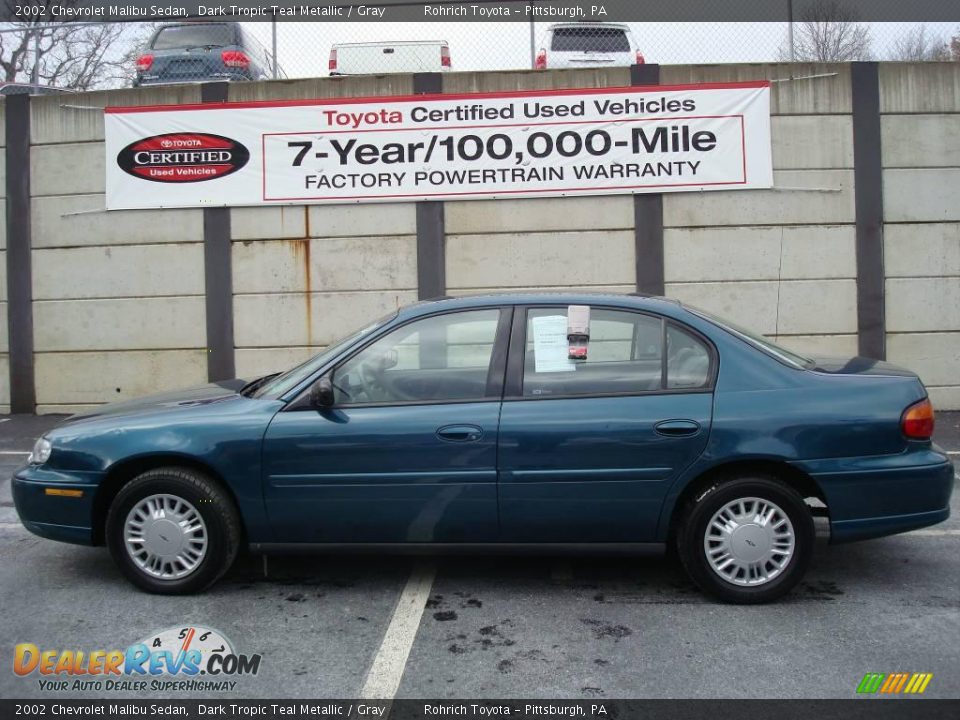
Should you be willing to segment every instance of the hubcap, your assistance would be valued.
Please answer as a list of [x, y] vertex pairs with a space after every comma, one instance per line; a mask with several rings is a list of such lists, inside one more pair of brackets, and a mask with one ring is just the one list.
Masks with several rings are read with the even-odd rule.
[[739, 586], [755, 586], [768, 583], [776, 577], [786, 568], [794, 554], [795, 536], [792, 524], [786, 513], [778, 506], [769, 500], [753, 497], [746, 497], [729, 502], [714, 514], [707, 526], [704, 537], [704, 549], [708, 562], [713, 570], [726, 581]]
[[158, 579], [179, 579], [191, 574], [199, 566], [206, 554], [208, 542], [207, 530], [203, 518], [191, 503], [174, 495], [159, 494], [146, 497], [131, 509], [127, 516], [124, 528], [125, 547], [130, 557], [142, 571]]

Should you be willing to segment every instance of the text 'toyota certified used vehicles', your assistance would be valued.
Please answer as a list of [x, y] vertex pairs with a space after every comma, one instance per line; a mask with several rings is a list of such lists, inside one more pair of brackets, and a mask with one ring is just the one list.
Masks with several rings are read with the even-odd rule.
[[108, 405], [70, 419], [38, 440], [28, 463], [14, 474], [13, 493], [19, 516], [30, 531], [55, 540], [108, 546], [121, 571], [140, 588], [161, 594], [200, 591], [225, 573], [243, 543], [255, 551], [352, 548], [454, 549], [532, 545], [545, 549], [662, 551], [673, 543], [693, 581], [722, 600], [757, 604], [786, 594], [806, 572], [818, 527], [836, 543], [871, 538], [933, 525], [948, 518], [954, 471], [946, 455], [931, 443], [933, 410], [918, 376], [890, 364], [863, 359], [808, 360], [700, 311], [663, 299], [630, 296], [529, 294], [464, 298], [418, 303], [373, 323], [289, 372]]

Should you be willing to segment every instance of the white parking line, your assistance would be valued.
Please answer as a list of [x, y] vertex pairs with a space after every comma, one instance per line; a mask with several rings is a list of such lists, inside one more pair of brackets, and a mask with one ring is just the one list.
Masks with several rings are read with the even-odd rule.
[[960, 456], [960, 451], [946, 451], [946, 454], [949, 455]]
[[31, 451], [0, 451], [0, 455], [29, 455]]
[[907, 535], [931, 537], [937, 537], [960, 536], [960, 529], [948, 529], [944, 530], [932, 529], [922, 529], [906, 533]]
[[364, 699], [392, 700], [396, 693], [405, 670], [407, 659], [416, 635], [435, 578], [436, 570], [434, 563], [418, 563], [414, 567], [398, 602], [380, 647], [369, 670], [359, 695]]

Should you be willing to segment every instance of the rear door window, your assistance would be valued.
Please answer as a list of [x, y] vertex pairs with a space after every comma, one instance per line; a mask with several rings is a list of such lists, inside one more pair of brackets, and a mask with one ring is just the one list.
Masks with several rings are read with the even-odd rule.
[[616, 28], [556, 28], [553, 32], [551, 48], [553, 51], [572, 52], [626, 53], [630, 52], [630, 43], [624, 30]]
[[235, 44], [235, 35], [233, 26], [221, 23], [202, 23], [200, 24], [178, 25], [169, 26], [161, 29], [156, 36], [152, 45], [152, 49], [157, 50], [217, 47]]
[[585, 361], [568, 359], [567, 324], [567, 308], [533, 308], [528, 312], [523, 384], [523, 396], [530, 397], [650, 392], [662, 389], [662, 323], [660, 318], [644, 314], [591, 307], [588, 352]]

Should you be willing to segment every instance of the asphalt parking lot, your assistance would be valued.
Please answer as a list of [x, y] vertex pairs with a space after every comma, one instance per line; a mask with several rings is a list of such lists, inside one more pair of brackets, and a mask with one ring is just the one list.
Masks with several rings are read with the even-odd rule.
[[[851, 697], [865, 672], [933, 672], [925, 697], [960, 697], [960, 499], [955, 492], [952, 519], [939, 526], [901, 536], [821, 549], [806, 580], [785, 602], [761, 607], [723, 606], [703, 598], [671, 559], [519, 557], [461, 557], [427, 558], [352, 556], [272, 557], [265, 568], [261, 557], [243, 557], [226, 579], [202, 596], [164, 598], [140, 593], [122, 579], [105, 550], [54, 543], [31, 535], [18, 523], [10, 494], [9, 474], [25, 460], [34, 438], [59, 417], [0, 417], [0, 631], [2, 654], [0, 698], [58, 697], [40, 690], [36, 678], [18, 678], [9, 669], [15, 643], [32, 642], [43, 648], [114, 649], [171, 626], [205, 626], [223, 631], [239, 652], [263, 655], [259, 674], [240, 679], [233, 697], [307, 697], [494, 698], [807, 698]], [[938, 441], [960, 463], [960, 412], [938, 416]]]

